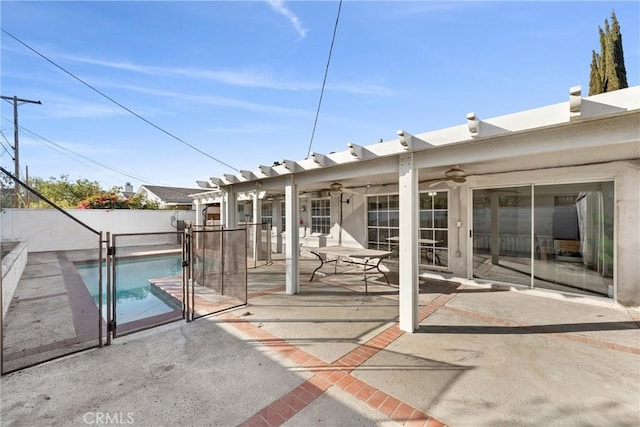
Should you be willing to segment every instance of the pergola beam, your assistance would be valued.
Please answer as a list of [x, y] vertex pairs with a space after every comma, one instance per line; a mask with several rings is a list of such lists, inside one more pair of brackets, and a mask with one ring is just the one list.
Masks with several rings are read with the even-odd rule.
[[403, 130], [397, 131], [398, 139], [400, 143], [404, 150], [411, 151], [418, 149], [430, 148], [434, 146], [433, 145]]

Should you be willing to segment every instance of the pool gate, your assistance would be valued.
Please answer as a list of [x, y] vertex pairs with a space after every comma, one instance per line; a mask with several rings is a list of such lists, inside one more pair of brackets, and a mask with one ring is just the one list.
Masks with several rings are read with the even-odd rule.
[[[106, 245], [103, 233], [78, 220], [4, 169], [0, 167], [0, 226], [2, 257], [2, 268], [0, 300], [2, 305], [0, 362], [2, 375], [73, 353], [102, 345], [106, 335], [106, 327], [103, 296], [105, 288], [100, 266], [106, 259]], [[46, 213], [46, 221], [41, 221], [43, 209]], [[81, 245], [84, 250], [75, 250]]]
[[[264, 224], [250, 224], [237, 229], [225, 229], [221, 227], [188, 227], [173, 232], [114, 234], [97, 230], [79, 220], [0, 166], [0, 246], [2, 250], [2, 275], [0, 279], [2, 315], [0, 319], [0, 368], [3, 375], [80, 351], [109, 344], [115, 338], [177, 320], [189, 321], [247, 303], [248, 265], [257, 266], [270, 262], [270, 251], [263, 249], [268, 242], [270, 249], [269, 233]], [[47, 221], [41, 221], [43, 208], [47, 213]]]
[[180, 231], [169, 232], [113, 234], [107, 253], [106, 272], [105, 274], [108, 292], [104, 296], [108, 329], [114, 338], [145, 329], [185, 318], [185, 299], [183, 271], [184, 233]]
[[217, 312], [242, 305], [247, 304], [247, 268], [248, 260], [247, 229], [221, 229], [216, 230], [196, 229], [188, 227], [185, 234], [188, 258], [183, 263], [189, 266], [186, 270], [185, 281], [188, 285], [187, 311], [188, 321]]

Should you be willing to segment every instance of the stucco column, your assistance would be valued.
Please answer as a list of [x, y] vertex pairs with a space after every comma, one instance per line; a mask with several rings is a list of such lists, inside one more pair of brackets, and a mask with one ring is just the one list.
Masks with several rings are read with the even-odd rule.
[[233, 188], [233, 186], [228, 186], [225, 195], [226, 200], [224, 212], [225, 220], [224, 224], [225, 228], [233, 229], [237, 227], [237, 212], [238, 208], [237, 203], [237, 197], [236, 193]]
[[297, 222], [298, 218], [298, 191], [297, 186], [294, 181], [294, 177], [291, 175], [286, 177], [285, 184], [285, 198], [286, 248], [285, 252], [286, 266], [286, 294], [299, 294], [299, 231]]
[[222, 192], [219, 197], [220, 209], [220, 217], [219, 224], [223, 226], [227, 225], [226, 224], [226, 208], [227, 204], [226, 197], [226, 192]]
[[195, 225], [198, 226], [204, 225], [202, 217], [202, 204], [200, 199], [196, 199], [194, 200], [195, 210]]
[[399, 226], [399, 326], [401, 330], [408, 332], [414, 332], [418, 325], [418, 269], [419, 265], [418, 250], [418, 171], [414, 166], [413, 152], [399, 155], [399, 215], [401, 219]]

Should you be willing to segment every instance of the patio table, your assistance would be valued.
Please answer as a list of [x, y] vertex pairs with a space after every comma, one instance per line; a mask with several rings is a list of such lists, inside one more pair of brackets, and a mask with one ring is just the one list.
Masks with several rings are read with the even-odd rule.
[[[368, 294], [367, 271], [377, 269], [385, 278], [387, 285], [390, 285], [387, 274], [379, 268], [382, 261], [390, 256], [393, 252], [389, 251], [360, 248], [354, 248], [338, 246], [330, 246], [326, 247], [302, 247], [301, 249], [308, 251], [316, 256], [321, 264], [313, 272], [310, 279], [312, 281], [316, 272], [322, 268], [325, 263], [335, 263], [334, 274], [337, 274], [337, 264], [339, 260], [343, 260], [354, 263], [363, 265], [363, 270], [365, 286], [365, 294]], [[360, 261], [352, 261], [355, 259]]]
[[[421, 251], [425, 250], [432, 253], [432, 260], [434, 256], [437, 261], [438, 265], [442, 265], [439, 255], [437, 254], [432, 246], [420, 246]], [[418, 238], [418, 243], [423, 243], [431, 245], [438, 243], [438, 240]], [[385, 239], [391, 242], [399, 242], [399, 236], [390, 237]]]

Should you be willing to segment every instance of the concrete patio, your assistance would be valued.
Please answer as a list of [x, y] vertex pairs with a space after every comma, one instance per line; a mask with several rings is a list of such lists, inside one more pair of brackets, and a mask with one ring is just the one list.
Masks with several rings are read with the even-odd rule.
[[[441, 281], [424, 281], [420, 288], [420, 328], [415, 334], [403, 333], [397, 327], [398, 291], [375, 280], [369, 281], [369, 296], [365, 295], [362, 272], [353, 271], [305, 282], [299, 295], [284, 295], [284, 264], [280, 261], [252, 270], [249, 276], [249, 306], [190, 322], [177, 322], [114, 340], [111, 346], [78, 353], [2, 377], [2, 426], [114, 424], [114, 420], [135, 426], [220, 425], [361, 426], [378, 425], [444, 425], [459, 426], [532, 425], [599, 425], [637, 426], [640, 422], [640, 317], [637, 311], [621, 308], [603, 300], [480, 287]], [[301, 281], [308, 280], [316, 262], [302, 262]]]

